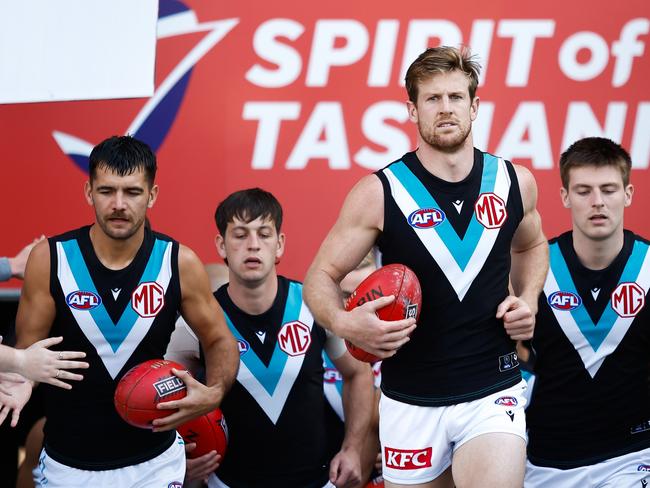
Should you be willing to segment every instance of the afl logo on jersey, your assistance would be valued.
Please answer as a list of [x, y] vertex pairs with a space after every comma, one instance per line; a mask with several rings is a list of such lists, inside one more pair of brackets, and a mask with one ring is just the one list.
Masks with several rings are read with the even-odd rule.
[[240, 356], [241, 356], [247, 352], [250, 348], [250, 346], [248, 342], [242, 339], [240, 339], [236, 342], [238, 342], [238, 348]]
[[645, 306], [645, 291], [637, 283], [631, 282], [626, 283], [620, 283], [611, 295], [611, 306], [618, 315], [624, 318], [634, 317]]
[[92, 292], [88, 291], [81, 291], [80, 290], [69, 293], [66, 298], [66, 302], [68, 305], [70, 307], [77, 310], [90, 310], [95, 308], [101, 304], [101, 298], [96, 294]]
[[442, 210], [435, 208], [422, 208], [411, 213], [408, 218], [408, 223], [413, 227], [421, 229], [426, 229], [435, 227], [445, 221], [446, 215]]
[[637, 467], [637, 471], [644, 472], [650, 472], [650, 465], [644, 464], [642, 464]]
[[495, 194], [490, 192], [491, 193], [482, 193], [478, 198], [475, 204], [475, 215], [477, 220], [487, 229], [493, 229], [500, 228], [506, 220], [507, 216], [506, 204], [502, 198]]
[[131, 303], [132, 307], [137, 314], [144, 318], [155, 317], [164, 306], [164, 290], [161, 285], [155, 282], [146, 282], [140, 284], [132, 294]]
[[308, 349], [311, 343], [311, 331], [306, 325], [299, 321], [293, 321], [284, 324], [278, 334], [278, 343], [280, 348], [286, 353], [291, 356], [295, 356], [304, 355]]
[[338, 370], [333, 368], [325, 367], [324, 374], [324, 382], [329, 384], [333, 384], [339, 381], [342, 381], [343, 379], [341, 374]]
[[505, 396], [497, 398], [494, 403], [497, 405], [499, 405], [507, 407], [512, 407], [517, 406], [518, 402], [516, 398], [511, 396]]
[[582, 301], [579, 295], [575, 294], [571, 292], [561, 291], [556, 291], [549, 296], [547, 300], [548, 303], [552, 308], [563, 311], [569, 311], [577, 308], [581, 305]]
[[168, 488], [182, 488], [183, 485], [182, 482], [174, 481], [175, 482], [171, 482], [168, 486]]

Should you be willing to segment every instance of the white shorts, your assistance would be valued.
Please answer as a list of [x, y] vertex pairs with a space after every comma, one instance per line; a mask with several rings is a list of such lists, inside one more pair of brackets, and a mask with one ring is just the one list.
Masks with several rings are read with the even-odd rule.
[[[230, 487], [223, 482], [213, 473], [208, 477], [208, 488], [228, 488]], [[336, 488], [332, 483], [328, 481], [322, 488]], [[291, 488], [290, 486], [285, 488]]]
[[186, 465], [186, 459], [183, 439], [177, 433], [177, 438], [168, 449], [156, 457], [142, 463], [111, 470], [95, 471], [78, 469], [65, 465], [54, 460], [46, 454], [45, 449], [41, 451], [38, 466], [32, 471], [36, 488], [81, 488], [108, 487], [131, 488], [182, 488]]
[[380, 416], [379, 434], [382, 450], [383, 477], [388, 481], [399, 484], [412, 484], [425, 483], [433, 480], [439, 476], [451, 465], [453, 453], [466, 442], [480, 435], [490, 433], [510, 433], [527, 440], [524, 408], [526, 404], [525, 394], [526, 384], [523, 380], [516, 385], [477, 400], [444, 407], [426, 407], [407, 404], [388, 398], [382, 393], [379, 406]]
[[525, 488], [548, 487], [575, 487], [612, 488], [642, 488], [650, 485], [650, 448], [606, 460], [596, 464], [565, 470], [547, 467], [536, 466], [529, 462], [527, 464], [524, 484]]

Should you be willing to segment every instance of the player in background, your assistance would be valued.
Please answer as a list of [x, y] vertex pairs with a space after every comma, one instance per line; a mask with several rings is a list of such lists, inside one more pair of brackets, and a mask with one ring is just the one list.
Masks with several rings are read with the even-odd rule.
[[[221, 407], [229, 429], [228, 451], [217, 471], [209, 476], [209, 487], [252, 488], [274, 486], [287, 486], [302, 488], [327, 486], [352, 487], [361, 481], [360, 455], [367, 432], [372, 408], [372, 376], [369, 366], [352, 358], [341, 339], [327, 332], [315, 323], [302, 298], [302, 284], [277, 274], [276, 266], [284, 254], [285, 236], [281, 231], [282, 209], [276, 198], [268, 192], [256, 188], [234, 192], [218, 205], [215, 216], [219, 233], [216, 238], [217, 251], [229, 268], [229, 283], [216, 291], [215, 296], [223, 308], [228, 326], [239, 342], [240, 368], [236, 381]], [[327, 351], [344, 378], [344, 405], [347, 422], [345, 437], [338, 453], [330, 460], [324, 419], [326, 402], [323, 390], [322, 350]], [[200, 363], [202, 355], [196, 342], [191, 348], [192, 337], [180, 321], [166, 356], [189, 366], [192, 361]]]
[[550, 267], [539, 303], [536, 329], [532, 344], [535, 355], [534, 371], [536, 378], [531, 404], [527, 412], [529, 432], [528, 459], [525, 483], [526, 488], [557, 486], [589, 486], [627, 488], [642, 488], [650, 482], [650, 399], [648, 388], [650, 353], [650, 311], [647, 305], [647, 294], [650, 287], [650, 256], [647, 240], [624, 228], [625, 209], [632, 203], [634, 188], [630, 182], [631, 160], [629, 154], [618, 144], [606, 138], [590, 137], [575, 142], [560, 156], [561, 200], [571, 214], [573, 228], [550, 241]]
[[[173, 430], [178, 425], [217, 406], [233, 380], [238, 367], [236, 344], [225, 324], [222, 312], [210, 292], [208, 279], [201, 263], [193, 252], [170, 238], [152, 231], [144, 225], [147, 211], [156, 201], [159, 186], [155, 185], [156, 157], [147, 145], [128, 136], [109, 138], [96, 146], [90, 155], [89, 180], [85, 185], [86, 201], [95, 211], [94, 224], [53, 237], [36, 245], [29, 258], [16, 321], [18, 347], [26, 347], [51, 335], [63, 335], [61, 347], [83, 351], [90, 366], [83, 379], [70, 390], [41, 385], [44, 390], [46, 422], [44, 447], [35, 474], [35, 486], [60, 487], [118, 486], [158, 487], [183, 482], [185, 458], [182, 442]], [[114, 387], [127, 370], [143, 361], [162, 357], [179, 311], [193, 327], [203, 343], [207, 361], [207, 387], [182, 370], [174, 372], [186, 383], [188, 395], [183, 399], [158, 405], [163, 409], [179, 409], [163, 419], [155, 419], [153, 431], [131, 427], [119, 417], [113, 405]], [[32, 391], [32, 382], [10, 385], [12, 396], [0, 395], [0, 403], [5, 414], [11, 409], [13, 426]], [[71, 380], [71, 373], [61, 369], [59, 380]]]
[[[374, 376], [374, 388], [375, 403], [373, 407], [371, 424], [361, 457], [362, 463], [362, 479], [365, 487], [366, 482], [371, 483], [367, 486], [379, 487], [383, 480], [381, 473], [381, 459], [378, 432], [378, 406], [380, 394], [379, 386], [381, 379], [381, 360], [371, 365]], [[344, 433], [344, 421], [343, 400], [342, 396], [343, 386], [342, 376], [326, 353], [324, 351], [323, 358], [325, 371], [324, 378], [324, 391], [330, 407], [327, 415], [329, 424], [328, 431], [334, 449], [339, 450]], [[350, 296], [361, 282], [377, 269], [377, 257], [374, 249], [369, 252], [356, 269], [347, 274], [341, 282], [341, 287], [344, 299]]]
[[[536, 208], [537, 188], [531, 172], [473, 147], [472, 124], [478, 113], [479, 99], [476, 95], [479, 67], [466, 49], [443, 47], [427, 49], [409, 67], [406, 77], [408, 118], [417, 126], [417, 149], [362, 180], [347, 195], [338, 219], [320, 249], [305, 279], [305, 297], [319, 324], [383, 360], [380, 430], [385, 486], [480, 486], [521, 487], [524, 478], [526, 441], [523, 392], [526, 387], [520, 376], [514, 342], [532, 338], [538, 299], [548, 264], [548, 249]], [[373, 312], [391, 302], [393, 297], [383, 297], [347, 312], [343, 309], [339, 282], [377, 244], [384, 264], [399, 263], [410, 267], [420, 279], [424, 303], [417, 328], [413, 319], [383, 323]], [[507, 293], [510, 279], [515, 294]]]

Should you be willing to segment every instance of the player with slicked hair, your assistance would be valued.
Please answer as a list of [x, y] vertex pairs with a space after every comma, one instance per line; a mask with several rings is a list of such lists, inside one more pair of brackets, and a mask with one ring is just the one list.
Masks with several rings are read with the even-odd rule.
[[[89, 367], [82, 380], [66, 391], [43, 383], [46, 419], [44, 445], [34, 477], [36, 487], [59, 488], [108, 486], [153, 488], [179, 486], [185, 473], [185, 457], [182, 439], [173, 431], [175, 427], [218, 406], [237, 373], [237, 346], [225, 323], [221, 309], [210, 292], [209, 281], [201, 262], [191, 250], [168, 237], [152, 231], [145, 223], [147, 210], [155, 204], [159, 187], [154, 183], [157, 165], [155, 156], [147, 145], [129, 136], [107, 138], [94, 148], [90, 156], [89, 179], [85, 184], [85, 198], [96, 214], [94, 224], [50, 238], [36, 245], [30, 254], [16, 320], [17, 346], [25, 348], [51, 335], [64, 336], [60, 348], [85, 352]], [[184, 371], [174, 371], [187, 387], [187, 397], [159, 404], [159, 408], [170, 410], [170, 415], [153, 421], [153, 430], [134, 428], [118, 416], [113, 403], [114, 387], [129, 369], [146, 360], [162, 358], [179, 311], [202, 340], [207, 362], [207, 386], [201, 384]], [[32, 391], [32, 382], [1, 385], [12, 395], [0, 394], [1, 420], [11, 410], [13, 426]], [[60, 368], [58, 380], [74, 379], [72, 373]]]
[[[365, 177], [349, 192], [338, 218], [312, 264], [305, 281], [305, 298], [319, 323], [368, 352], [383, 359], [379, 427], [383, 458], [383, 474], [386, 486], [451, 487], [521, 487], [524, 478], [526, 434], [523, 408], [525, 383], [521, 379], [514, 341], [532, 338], [537, 301], [548, 264], [547, 246], [536, 207], [537, 187], [529, 170], [473, 147], [472, 124], [478, 113], [479, 99], [476, 95], [479, 67], [466, 48], [441, 47], [426, 49], [412, 64], [406, 73], [407, 107], [410, 120], [417, 126], [418, 148], [373, 174]], [[413, 318], [384, 323], [374, 312], [394, 299], [383, 297], [346, 312], [342, 306], [339, 282], [356, 266], [375, 243], [381, 252], [383, 264], [400, 263], [413, 269], [422, 285], [422, 309], [417, 328]], [[509, 295], [509, 280], [515, 293]]]

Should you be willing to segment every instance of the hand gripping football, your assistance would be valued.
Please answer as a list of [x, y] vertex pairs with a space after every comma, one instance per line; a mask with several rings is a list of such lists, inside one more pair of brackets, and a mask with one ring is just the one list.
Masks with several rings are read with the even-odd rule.
[[[381, 320], [388, 321], [394, 321], [412, 317], [418, 320], [422, 302], [422, 295], [419, 280], [413, 271], [405, 265], [399, 264], [389, 264], [378, 269], [361, 282], [345, 303], [345, 309], [349, 311], [368, 302], [384, 296], [394, 295], [396, 298], [394, 302], [380, 309], [376, 313]], [[346, 340], [346, 345], [350, 353], [359, 360], [372, 363], [380, 359]]]
[[186, 370], [183, 366], [175, 362], [159, 359], [144, 362], [130, 369], [120, 380], [115, 390], [114, 401], [117, 412], [128, 423], [137, 427], [151, 429], [153, 419], [165, 417], [177, 411], [175, 410], [158, 410], [156, 407], [158, 403], [185, 398], [187, 393], [185, 383], [173, 374], [171, 369]]

